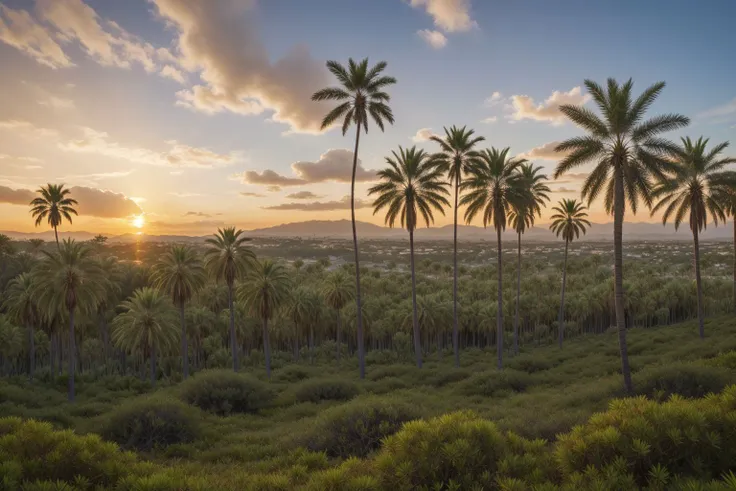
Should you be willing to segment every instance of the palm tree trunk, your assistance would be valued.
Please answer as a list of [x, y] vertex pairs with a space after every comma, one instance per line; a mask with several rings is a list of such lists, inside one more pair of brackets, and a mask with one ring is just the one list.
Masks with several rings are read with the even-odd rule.
[[567, 263], [568, 253], [569, 240], [566, 238], [565, 244], [565, 248], [563, 268], [562, 282], [561, 295], [560, 307], [558, 319], [558, 343], [560, 348], [562, 348], [564, 337], [564, 303], [565, 299], [566, 279], [566, 267]]
[[734, 217], [733, 228], [734, 240], [733, 244], [734, 250], [733, 275], [733, 303], [734, 313], [736, 313], [736, 214]]
[[310, 362], [310, 364], [314, 364], [314, 329], [312, 325], [310, 325], [309, 340]]
[[151, 346], [150, 367], [150, 379], [152, 387], [155, 387], [156, 383], [156, 347], [155, 343]]
[[624, 192], [623, 173], [619, 165], [614, 174], [614, 272], [615, 280], [614, 284], [615, 296], [615, 313], [622, 367], [622, 373], [624, 381], [624, 388], [629, 393], [633, 393], [633, 387], [628, 357], [626, 334], [623, 282], [623, 254], [622, 233], [624, 214]]
[[410, 244], [410, 263], [411, 269], [412, 291], [413, 324], [414, 346], [416, 362], [418, 368], [422, 368], [422, 361], [421, 344], [417, 311], [416, 288], [415, 266], [414, 251], [414, 237], [413, 230], [409, 230]]
[[518, 328], [519, 322], [519, 314], [520, 292], [521, 268], [521, 234], [522, 233], [518, 232], [517, 263], [517, 283], [516, 302], [515, 309], [514, 328], [513, 326], [514, 334], [514, 354], [518, 354], [519, 350], [519, 344], [518, 340], [519, 336]]
[[699, 240], [697, 227], [693, 228], [694, 248], [695, 273], [696, 275], [697, 301], [697, 309], [699, 333], [700, 338], [704, 339], [705, 335], [704, 330], [704, 317], [703, 310], [702, 287], [700, 268]]
[[32, 380], [34, 375], [35, 365], [35, 348], [34, 329], [32, 323], [29, 323], [29, 328], [28, 326], [29, 332], [29, 379]]
[[230, 317], [230, 323], [229, 327], [230, 331], [230, 340], [232, 352], [233, 364], [233, 368], [236, 373], [239, 369], [238, 354], [234, 323], [234, 316], [233, 293], [233, 285], [228, 283], [228, 302]]
[[183, 301], [180, 305], [181, 338], [182, 365], [183, 371], [183, 378], [187, 379], [189, 375], [188, 345], [187, 335], [186, 331], [185, 314], [185, 309]]
[[337, 314], [336, 337], [336, 360], [339, 364], [341, 357], [341, 317], [340, 312], [341, 311], [337, 310]]
[[263, 319], [263, 337], [265, 360], [267, 376], [270, 380], [271, 374], [271, 354], [269, 334], [268, 327], [268, 320], [265, 316]]
[[54, 227], [55, 239], [57, 247], [57, 249], [60, 253], [60, 245], [59, 240], [57, 227], [55, 225]]
[[459, 367], [459, 338], [458, 315], [458, 277], [457, 254], [457, 234], [458, 212], [459, 179], [456, 179], [455, 184], [454, 211], [453, 234], [453, 347], [455, 363], [455, 367]]
[[498, 252], [497, 257], [497, 279], [498, 283], [497, 302], [498, 302], [497, 315], [496, 341], [497, 347], [497, 365], [498, 369], [502, 369], [503, 343], [503, 318], [502, 281], [502, 247], [501, 228], [497, 227], [497, 248]]
[[75, 395], [75, 340], [75, 309], [71, 308], [69, 311], [69, 325], [68, 370], [68, 401], [73, 403]]
[[295, 334], [293, 347], [294, 353], [294, 361], [299, 361], [299, 330], [297, 324], [295, 324]]
[[359, 257], [355, 213], [355, 185], [361, 124], [359, 120], [356, 126], [356, 136], [353, 163], [351, 185], [351, 216], [355, 263], [356, 273], [356, 295], [357, 317], [357, 342], [359, 365], [359, 373], [360, 379], [364, 379], [365, 375], [364, 341], [363, 336], [362, 307], [360, 281], [360, 272]]

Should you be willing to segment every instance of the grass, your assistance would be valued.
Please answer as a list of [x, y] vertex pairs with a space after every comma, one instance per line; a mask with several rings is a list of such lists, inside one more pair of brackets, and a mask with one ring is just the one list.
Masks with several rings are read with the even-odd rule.
[[[461, 368], [453, 368], [451, 356], [427, 359], [421, 371], [408, 362], [369, 366], [366, 381], [358, 380], [356, 360], [311, 366], [306, 362], [277, 368], [268, 383], [262, 369], [245, 370], [266, 384], [270, 392], [268, 404], [256, 413], [225, 412], [223, 416], [195, 408], [199, 424], [195, 439], [138, 453], [143, 458], [164, 466], [174, 465], [184, 475], [207, 476], [213, 483], [228, 477], [223, 489], [259, 489], [252, 486], [272, 473], [326, 471], [340, 465], [343, 459], [306, 451], [303, 444], [314, 429], [324, 427], [323, 414], [350, 414], [365, 401], [374, 404], [382, 398], [399, 407], [411, 407], [413, 416], [425, 419], [459, 410], [468, 411], [495, 423], [500, 430], [510, 430], [526, 438], [553, 441], [561, 434], [588, 420], [592, 414], [606, 409], [612, 399], [623, 396], [616, 334], [612, 332], [571, 339], [561, 350], [557, 346], [529, 347], [516, 357], [506, 357], [503, 372], [495, 370], [495, 351], [470, 350], [461, 353]], [[648, 396], [655, 398], [660, 387], [678, 392], [679, 388], [664, 379], [684, 367], [693, 383], [708, 389], [736, 383], [733, 367], [736, 348], [736, 317], [725, 316], [708, 319], [705, 324], [706, 340], [698, 339], [696, 322], [629, 332], [630, 358], [635, 388], [648, 391]], [[127, 407], [151, 397], [140, 386], [111, 381], [85, 382], [82, 376], [77, 403], [66, 404], [63, 390], [18, 378], [0, 381], [0, 415], [49, 420], [56, 428], [70, 428], [79, 433], [101, 433], [123, 401]], [[156, 396], [181, 400], [181, 385], [157, 388]], [[266, 484], [261, 489], [280, 489]]]

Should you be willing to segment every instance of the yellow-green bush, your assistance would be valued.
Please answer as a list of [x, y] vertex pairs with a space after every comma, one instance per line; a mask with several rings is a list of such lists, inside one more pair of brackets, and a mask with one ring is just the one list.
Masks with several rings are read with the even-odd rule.
[[208, 370], [197, 374], [181, 384], [181, 396], [183, 400], [206, 411], [221, 415], [226, 415], [232, 413], [254, 413], [268, 406], [275, 396], [266, 384], [249, 375], [239, 374], [229, 370]]
[[675, 393], [684, 397], [702, 397], [709, 393], [719, 392], [732, 383], [736, 382], [736, 376], [731, 369], [725, 368], [687, 364], [674, 364], [642, 370], [636, 374], [634, 382], [638, 394], [659, 399], [664, 399]]
[[297, 402], [312, 402], [316, 403], [329, 400], [338, 400], [345, 401], [353, 398], [360, 393], [360, 389], [355, 383], [345, 380], [337, 378], [332, 378], [328, 379], [322, 379], [308, 380], [301, 383], [294, 388], [294, 396]]

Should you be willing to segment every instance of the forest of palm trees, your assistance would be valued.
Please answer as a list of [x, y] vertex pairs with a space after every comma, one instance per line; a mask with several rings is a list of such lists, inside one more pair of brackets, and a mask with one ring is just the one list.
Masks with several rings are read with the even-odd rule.
[[[586, 163], [593, 166], [581, 189], [581, 200], [564, 199], [552, 208], [551, 229], [565, 244], [562, 272], [555, 272], [559, 297], [550, 318], [523, 289], [522, 238], [549, 203], [549, 178], [530, 162], [510, 155], [510, 148], [481, 148], [485, 139], [466, 127], [448, 127], [442, 136], [432, 136], [435, 153], [411, 147], [391, 151], [370, 192], [375, 213], [384, 216], [386, 224], [407, 229], [411, 278], [393, 272], [392, 281], [381, 282], [380, 272], [361, 269], [355, 221], [355, 181], [360, 137], [373, 124], [383, 131], [394, 119], [387, 90], [397, 80], [383, 74], [387, 63], [350, 62], [347, 67], [333, 61], [326, 64], [340, 85], [314, 93], [313, 100], [338, 102], [323, 120], [324, 129], [340, 122], [344, 135], [353, 124], [356, 128], [351, 194], [354, 265], [329, 272], [256, 257], [243, 230], [220, 228], [203, 246], [173, 245], [153, 264], [135, 265], [109, 255], [102, 239], [89, 243], [58, 239], [58, 228], [73, 219], [78, 204], [63, 183], [43, 185], [30, 205], [36, 225], [47, 223], [57, 236], [50, 249], [37, 241], [29, 242], [25, 253], [15, 253], [8, 237], [0, 237], [3, 283], [0, 341], [4, 374], [67, 374], [69, 400], [75, 399], [75, 373], [148, 373], [152, 385], [162, 376], [187, 378], [193, 370], [228, 364], [237, 372], [243, 364], [262, 364], [270, 378], [273, 356], [309, 357], [310, 361], [329, 352], [339, 364], [342, 356], [356, 352], [361, 379], [371, 356], [412, 347], [417, 367], [435, 346], [438, 357], [449, 347], [459, 367], [462, 347], [495, 347], [497, 368], [503, 368], [504, 356], [517, 353], [521, 343], [536, 343], [556, 337], [561, 349], [568, 330], [598, 333], [614, 325], [618, 335], [624, 388], [633, 390], [626, 341], [627, 326], [669, 323], [695, 314], [702, 338], [707, 299], [716, 302], [723, 297], [722, 289], [705, 296], [701, 272], [699, 235], [709, 222], [716, 224], [736, 215], [736, 173], [725, 167], [736, 160], [722, 155], [729, 143], [711, 145], [704, 137], [675, 144], [662, 135], [687, 126], [689, 118], [675, 113], [644, 118], [666, 84], [659, 82], [635, 96], [631, 79], [622, 85], [610, 78], [604, 87], [588, 79], [584, 83], [598, 110], [564, 105], [560, 110], [585, 133], [559, 143], [560, 161], [552, 177], [556, 179]], [[686, 219], [692, 232], [695, 281], [694, 296], [686, 278], [676, 301], [662, 283], [653, 287], [661, 297], [640, 317], [636, 298], [624, 288], [622, 225], [626, 216], [638, 213], [642, 207], [679, 227]], [[570, 314], [565, 310], [569, 246], [589, 228], [585, 206], [600, 198], [614, 219], [613, 277], [597, 274], [587, 279], [589, 293], [600, 285], [601, 296]], [[454, 226], [452, 291], [439, 281], [416, 274], [414, 233], [418, 226], [432, 226], [436, 214], [452, 213]], [[457, 261], [459, 211], [467, 223], [478, 220], [495, 232], [495, 263], [468, 273]], [[503, 259], [502, 232], [511, 227], [517, 234], [516, 265]], [[602, 258], [588, 258], [591, 271], [605, 266]], [[528, 279], [544, 285], [544, 276]], [[510, 326], [511, 344], [504, 336]]]

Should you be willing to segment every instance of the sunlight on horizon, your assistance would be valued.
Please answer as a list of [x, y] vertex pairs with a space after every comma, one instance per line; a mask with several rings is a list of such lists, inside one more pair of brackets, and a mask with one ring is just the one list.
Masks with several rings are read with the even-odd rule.
[[145, 217], [142, 215], [138, 215], [133, 218], [133, 219], [131, 223], [133, 227], [140, 229], [144, 228], [145, 222]]

